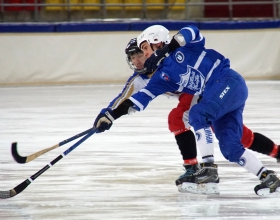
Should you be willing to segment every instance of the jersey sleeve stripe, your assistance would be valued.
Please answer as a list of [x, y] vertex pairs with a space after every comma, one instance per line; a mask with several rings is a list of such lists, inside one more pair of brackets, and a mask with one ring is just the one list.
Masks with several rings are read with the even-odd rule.
[[193, 29], [188, 27], [184, 28], [181, 29], [186, 29], [190, 31], [192, 36], [191, 41], [195, 40], [195, 33]]
[[114, 101], [111, 106], [113, 110], [114, 109], [117, 108], [123, 101], [127, 99], [133, 94], [134, 90], [134, 81], [136, 77], [137, 79], [138, 75], [135, 75], [137, 76], [131, 78], [126, 84], [125, 88], [123, 89], [122, 93], [119, 94], [119, 98], [118, 96]]
[[195, 41], [191, 41], [190, 43], [196, 43], [202, 41], [204, 38], [202, 34], [200, 32], [199, 36], [200, 38], [199, 39]]
[[140, 92], [142, 92], [149, 96], [150, 96], [153, 100], [156, 96], [151, 93], [151, 92], [146, 89], [141, 89]]
[[143, 111], [144, 110], [144, 106], [138, 101], [132, 97], [128, 98], [141, 110], [139, 111]]

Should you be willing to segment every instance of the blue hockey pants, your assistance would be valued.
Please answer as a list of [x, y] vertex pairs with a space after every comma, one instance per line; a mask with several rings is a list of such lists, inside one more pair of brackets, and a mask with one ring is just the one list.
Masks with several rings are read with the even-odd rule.
[[212, 126], [212, 127], [219, 142], [220, 149], [224, 157], [231, 162], [238, 162], [245, 150], [241, 142], [243, 123], [243, 119], [242, 115], [246, 100], [248, 96], [248, 91], [244, 78], [232, 69], [230, 69], [219, 79], [214, 79], [207, 83], [204, 91], [202, 100], [191, 108], [189, 115], [189, 121], [196, 131], [202, 128]]

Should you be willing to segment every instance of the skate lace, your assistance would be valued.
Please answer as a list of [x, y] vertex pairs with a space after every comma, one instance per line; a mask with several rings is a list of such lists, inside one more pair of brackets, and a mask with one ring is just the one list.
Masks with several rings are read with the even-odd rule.
[[216, 169], [212, 167], [203, 167], [199, 169], [198, 168], [197, 172], [196, 172], [192, 175], [197, 175], [201, 174], [207, 170], [208, 168], [208, 170], [212, 169]]
[[206, 169], [202, 168], [198, 170], [196, 170], [198, 171], [194, 173], [194, 175], [198, 175], [204, 172], [205, 170]]

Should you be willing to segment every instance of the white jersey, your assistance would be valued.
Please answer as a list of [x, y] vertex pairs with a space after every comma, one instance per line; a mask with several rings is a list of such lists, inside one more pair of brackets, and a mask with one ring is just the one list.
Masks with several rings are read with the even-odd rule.
[[132, 76], [130, 77], [129, 78], [125, 84], [124, 88], [123, 89], [120, 94], [116, 97], [109, 103], [108, 108], [116, 109], [123, 101], [127, 99], [131, 96], [136, 93], [141, 89], [145, 87], [148, 83], [150, 79], [147, 75], [136, 73], [138, 72], [134, 72]]

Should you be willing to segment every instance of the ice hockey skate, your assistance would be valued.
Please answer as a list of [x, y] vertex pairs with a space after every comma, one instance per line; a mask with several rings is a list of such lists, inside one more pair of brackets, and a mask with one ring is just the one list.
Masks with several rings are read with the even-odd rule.
[[261, 182], [261, 184], [257, 185], [254, 189], [256, 194], [260, 196], [267, 197], [280, 197], [280, 179], [274, 171], [271, 170], [267, 170], [262, 173], [260, 178]]
[[178, 188], [179, 192], [185, 193], [204, 194], [219, 194], [219, 187], [218, 189], [219, 178], [217, 170], [217, 165], [212, 163], [203, 163], [199, 165], [184, 165], [186, 172], [176, 180], [176, 184]]

